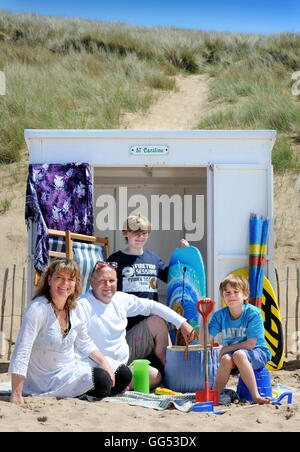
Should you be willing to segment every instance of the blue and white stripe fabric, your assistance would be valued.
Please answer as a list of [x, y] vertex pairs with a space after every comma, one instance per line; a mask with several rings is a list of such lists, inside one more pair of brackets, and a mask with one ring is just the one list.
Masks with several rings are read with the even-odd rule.
[[[93, 244], [73, 241], [73, 251], [80, 268], [82, 277], [82, 295], [90, 288], [89, 279], [92, 271], [97, 261], [105, 261], [106, 258], [104, 246]], [[49, 238], [50, 251], [65, 252], [65, 242], [63, 239], [59, 239]]]
[[88, 290], [90, 286], [89, 281], [91, 273], [97, 261], [105, 261], [105, 251], [101, 246], [94, 244], [78, 242], [73, 242], [73, 250], [76, 257], [76, 260], [79, 264], [81, 270], [82, 278], [82, 293], [84, 293]]
[[52, 251], [60, 252], [64, 253], [66, 252], [65, 241], [62, 239], [55, 239], [50, 237], [49, 240], [49, 250]]

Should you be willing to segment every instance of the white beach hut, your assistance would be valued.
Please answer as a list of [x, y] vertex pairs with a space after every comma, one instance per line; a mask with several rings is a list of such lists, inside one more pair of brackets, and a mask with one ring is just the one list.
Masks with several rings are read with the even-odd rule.
[[[147, 247], [155, 252], [167, 263], [179, 239], [185, 237], [193, 245], [199, 248], [205, 264], [207, 280], [207, 295], [220, 303], [218, 291], [219, 281], [232, 270], [248, 266], [249, 254], [249, 220], [251, 212], [270, 219], [268, 242], [268, 252], [265, 274], [273, 282], [273, 178], [271, 158], [276, 132], [272, 130], [63, 130], [27, 130], [23, 132], [29, 149], [29, 163], [56, 163], [83, 162], [91, 164], [93, 175], [94, 211], [94, 234], [100, 237], [108, 236], [110, 240], [111, 253], [125, 246], [121, 231], [124, 219], [133, 211], [146, 215], [151, 221], [153, 228]], [[35, 242], [34, 225], [29, 230], [29, 269], [32, 270], [32, 246]], [[163, 284], [159, 291], [163, 300], [166, 295], [166, 288]]]

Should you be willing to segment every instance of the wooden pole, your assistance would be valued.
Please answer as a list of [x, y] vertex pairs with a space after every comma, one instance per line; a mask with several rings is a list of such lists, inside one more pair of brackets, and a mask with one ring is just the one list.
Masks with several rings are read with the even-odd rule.
[[3, 288], [2, 297], [1, 314], [1, 318], [0, 331], [4, 332], [3, 331], [4, 325], [4, 317], [6, 301], [6, 295], [7, 285], [9, 270], [10, 269], [6, 268], [5, 272]]
[[23, 269], [23, 273], [22, 286], [22, 290], [21, 307], [21, 311], [20, 326], [22, 323], [23, 316], [24, 314], [25, 306], [25, 302], [26, 284], [26, 271], [24, 266]]
[[8, 280], [9, 268], [6, 268], [4, 278], [3, 288], [2, 295], [1, 314], [0, 331], [0, 336], [1, 342], [0, 347], [0, 357], [4, 357], [4, 350], [6, 348], [1, 346], [4, 344], [4, 322], [5, 314], [6, 296], [7, 284]]
[[296, 330], [296, 358], [298, 359], [300, 358], [299, 349], [299, 343], [300, 337], [297, 336], [300, 335], [299, 326], [299, 314], [300, 294], [300, 270], [298, 267], [297, 269], [297, 290], [296, 309], [295, 319], [296, 325], [295, 324]]
[[288, 349], [288, 325], [289, 305], [288, 291], [289, 287], [289, 267], [287, 267], [286, 282], [286, 313], [285, 332], [285, 356], [287, 359]]
[[16, 264], [14, 264], [13, 271], [12, 290], [12, 302], [11, 317], [10, 334], [9, 345], [8, 356], [8, 360], [10, 360], [11, 355], [12, 341], [13, 329], [14, 311], [15, 292], [15, 286], [16, 268]]
[[278, 305], [280, 308], [280, 290], [279, 277], [277, 269], [275, 268], [276, 281], [277, 287], [277, 297]]

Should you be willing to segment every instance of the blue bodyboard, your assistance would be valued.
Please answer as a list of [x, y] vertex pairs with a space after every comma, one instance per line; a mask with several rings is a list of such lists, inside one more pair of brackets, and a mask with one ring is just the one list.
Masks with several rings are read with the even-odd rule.
[[[205, 269], [200, 251], [195, 247], [191, 246], [187, 246], [182, 248], [176, 248], [172, 255], [169, 263], [169, 267], [167, 291], [167, 305], [174, 310], [187, 319], [190, 324], [194, 327], [199, 325], [199, 314], [197, 310], [197, 301], [206, 297], [206, 282]], [[175, 344], [176, 335], [176, 331], [173, 325], [169, 325], [169, 331], [172, 344]]]

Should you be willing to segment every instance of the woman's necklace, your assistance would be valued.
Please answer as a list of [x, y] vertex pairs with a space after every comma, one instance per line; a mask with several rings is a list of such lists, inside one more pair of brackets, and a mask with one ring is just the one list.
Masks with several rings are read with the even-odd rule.
[[[63, 338], [64, 338], [68, 335], [70, 330], [69, 323], [69, 310], [64, 307], [63, 309], [58, 309], [52, 301], [51, 303], [52, 305], [57, 319], [59, 323], [61, 331]], [[63, 319], [59, 314], [63, 312], [66, 314]]]

